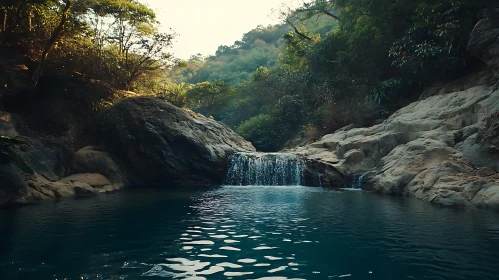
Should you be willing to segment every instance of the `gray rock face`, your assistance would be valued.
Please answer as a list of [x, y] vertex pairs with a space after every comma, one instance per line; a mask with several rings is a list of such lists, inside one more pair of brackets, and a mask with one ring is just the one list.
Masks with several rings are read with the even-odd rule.
[[11, 203], [12, 202], [21, 200], [26, 194], [28, 188], [20, 171], [13, 166], [5, 164], [1, 164], [0, 167], [0, 181], [1, 185], [0, 190], [0, 206]]
[[480, 20], [475, 26], [470, 36], [468, 47], [468, 51], [472, 54], [483, 60], [485, 62], [490, 66], [495, 68], [499, 67], [499, 7], [495, 9], [487, 9], [481, 12], [479, 16]]
[[198, 114], [181, 109], [158, 99], [147, 97], [141, 97], [123, 100], [104, 114], [101, 133], [103, 141], [111, 152], [118, 157], [141, 179], [145, 185], [155, 185], [164, 187], [173, 186], [204, 186], [222, 183], [225, 173], [228, 156], [236, 152], [247, 152], [256, 151], [253, 146], [235, 133], [228, 126]]
[[[109, 192], [123, 188], [125, 184], [121, 177], [122, 172], [112, 160], [106, 157], [106, 153], [93, 150], [93, 147], [87, 147], [76, 153], [73, 162], [74, 170], [71, 170], [73, 153], [69, 147], [62, 141], [37, 135], [30, 133], [31, 137], [23, 136], [24, 142], [13, 147], [17, 156], [32, 172], [28, 172], [16, 162], [0, 165], [0, 208], [32, 203], [42, 200], [64, 197], [71, 197], [88, 196], [92, 194]], [[18, 136], [17, 128], [19, 117], [4, 112], [0, 112], [0, 135]], [[112, 182], [102, 174], [95, 174], [101, 171], [111, 178]], [[67, 173], [73, 175], [66, 177]]]
[[88, 146], [81, 149], [74, 154], [72, 165], [72, 171], [75, 173], [98, 173], [102, 174], [114, 182], [123, 183], [127, 180], [120, 167], [113, 158], [110, 153], [99, 148], [94, 146]]
[[[485, 124], [479, 129], [476, 140], [484, 147], [490, 151], [488, 152], [495, 153], [499, 153], [499, 112], [494, 113], [490, 117], [485, 120]], [[499, 166], [496, 166], [496, 169], [499, 169]]]
[[[302, 147], [295, 148], [293, 152], [307, 158], [312, 171], [330, 178], [328, 185], [343, 187], [345, 176], [361, 173], [367, 173], [366, 189], [377, 192], [400, 195], [409, 195], [435, 203], [450, 206], [466, 206], [471, 205], [499, 210], [499, 154], [496, 148], [498, 132], [499, 91], [487, 86], [479, 86], [463, 91], [433, 96], [411, 104], [395, 113], [381, 124], [367, 128], [347, 128], [325, 136], [318, 142]], [[329, 172], [321, 172], [325, 168]]]
[[[60, 140], [41, 136], [36, 133], [29, 133], [23, 136], [25, 141], [15, 147], [16, 153], [33, 172], [28, 174], [14, 163], [0, 165], [0, 207], [31, 203], [41, 200], [65, 197], [78, 197], [110, 192], [121, 189], [128, 185], [169, 186], [204, 186], [221, 183], [224, 178], [228, 156], [236, 152], [255, 151], [254, 147], [235, 133], [228, 127], [211, 119], [179, 108], [155, 98], [135, 98], [122, 101], [105, 113], [102, 119], [101, 138], [110, 152], [94, 146], [85, 147], [73, 153], [70, 147]], [[0, 112], [0, 135], [20, 135], [15, 128], [22, 124], [19, 117], [5, 112]], [[136, 176], [131, 175], [131, 170]]]

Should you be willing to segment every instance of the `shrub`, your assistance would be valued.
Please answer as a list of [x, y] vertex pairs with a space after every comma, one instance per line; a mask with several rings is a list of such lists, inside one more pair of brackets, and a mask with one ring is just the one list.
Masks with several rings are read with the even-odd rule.
[[271, 151], [277, 151], [280, 147], [276, 140], [276, 129], [280, 129], [277, 127], [275, 127], [274, 122], [269, 114], [260, 114], [245, 121], [239, 126], [238, 126], [236, 131], [247, 140], [251, 142], [257, 150], [266, 152]]

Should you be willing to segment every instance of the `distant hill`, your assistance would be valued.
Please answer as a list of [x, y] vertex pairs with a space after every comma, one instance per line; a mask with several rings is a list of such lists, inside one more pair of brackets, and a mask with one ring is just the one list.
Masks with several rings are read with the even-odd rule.
[[[205, 58], [199, 55], [193, 56], [187, 61], [180, 66], [172, 69], [168, 74], [173, 82], [178, 83], [184, 82], [190, 84], [194, 84], [206, 81], [224, 80], [223, 81], [235, 86], [249, 79], [253, 74], [256, 69], [262, 66], [269, 68], [276, 66], [281, 52], [285, 46], [283, 35], [292, 30], [291, 26], [284, 24], [276, 24], [278, 25], [260, 26], [244, 34], [241, 40], [235, 41], [232, 46], [223, 45], [219, 46], [216, 54]], [[304, 25], [304, 28], [315, 34], [325, 35], [333, 30], [336, 24], [335, 22], [324, 16], [308, 20]]]

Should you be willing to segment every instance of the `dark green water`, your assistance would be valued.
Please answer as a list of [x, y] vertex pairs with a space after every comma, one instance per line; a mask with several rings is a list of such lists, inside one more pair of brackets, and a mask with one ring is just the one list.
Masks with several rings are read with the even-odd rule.
[[436, 207], [416, 200], [384, 197], [353, 191], [335, 191], [318, 188], [296, 187], [221, 187], [207, 191], [159, 192], [127, 192], [83, 200], [64, 200], [58, 203], [49, 202], [38, 206], [0, 212], [0, 279], [241, 279], [499, 279], [499, 215], [471, 209], [459, 210]]

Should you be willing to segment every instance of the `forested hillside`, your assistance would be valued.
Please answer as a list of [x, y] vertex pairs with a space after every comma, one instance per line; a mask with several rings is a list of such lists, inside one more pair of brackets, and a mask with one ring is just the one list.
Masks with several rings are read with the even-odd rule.
[[[129, 0], [20, 0], [5, 0], [0, 5], [0, 47], [19, 50], [29, 58], [31, 83], [24, 91], [39, 96], [55, 90], [42, 81], [60, 80], [69, 78], [99, 84], [99, 89], [91, 92], [106, 95], [116, 89], [132, 90], [140, 94], [155, 95], [178, 106], [188, 108], [226, 123], [263, 151], [280, 150], [289, 139], [307, 138], [314, 130], [316, 137], [352, 123], [359, 126], [376, 123], [398, 108], [419, 97], [423, 88], [435, 82], [456, 79], [482, 66], [482, 62], [470, 56], [466, 50], [471, 29], [477, 21], [475, 17], [482, 6], [495, 2], [491, 0], [467, 0], [315, 0], [306, 2], [299, 9], [281, 9], [282, 24], [271, 26], [259, 26], [245, 34], [231, 46], [220, 46], [215, 55], [207, 57], [197, 55], [186, 61], [176, 60], [167, 52], [174, 38], [174, 32], [162, 33], [158, 31], [159, 22], [154, 11], [139, 1]], [[6, 74], [1, 77], [3, 98], [8, 100], [9, 92], [14, 92], [12, 77]], [[94, 110], [103, 100], [101, 95], [91, 106]], [[15, 97], [22, 103], [30, 100], [21, 95]], [[86, 99], [86, 94], [75, 99]]]
[[[244, 34], [240, 40], [236, 41], [230, 46], [223, 45], [218, 47], [215, 55], [204, 58], [201, 56], [193, 56], [187, 61], [174, 68], [171, 75], [174, 81], [178, 83], [183, 82], [191, 84], [207, 81], [221, 80], [235, 86], [251, 78], [256, 68], [261, 66], [271, 68], [277, 66], [280, 53], [285, 49], [285, 42], [283, 35], [292, 30], [291, 26], [287, 24], [280, 24], [272, 26], [260, 26]], [[304, 22], [304, 27], [311, 32], [324, 36], [333, 30], [336, 23], [325, 16], [321, 15], [319, 17]]]
[[261, 150], [272, 151], [281, 149], [285, 142], [297, 135], [304, 137], [308, 131], [316, 131], [319, 135], [330, 132], [348, 124], [365, 125], [371, 124], [418, 97], [424, 87], [435, 82], [456, 79], [483, 65], [466, 53], [468, 35], [476, 22], [475, 16], [481, 7], [491, 1], [450, 0], [388, 1], [344, 0], [340, 1], [314, 0], [295, 10], [282, 11], [283, 25], [260, 27], [245, 34], [242, 39], [231, 46], [220, 46], [216, 54], [206, 58], [196, 56], [177, 65], [168, 75], [178, 85], [170, 85], [164, 89], [163, 96], [169, 100], [229, 124]]

